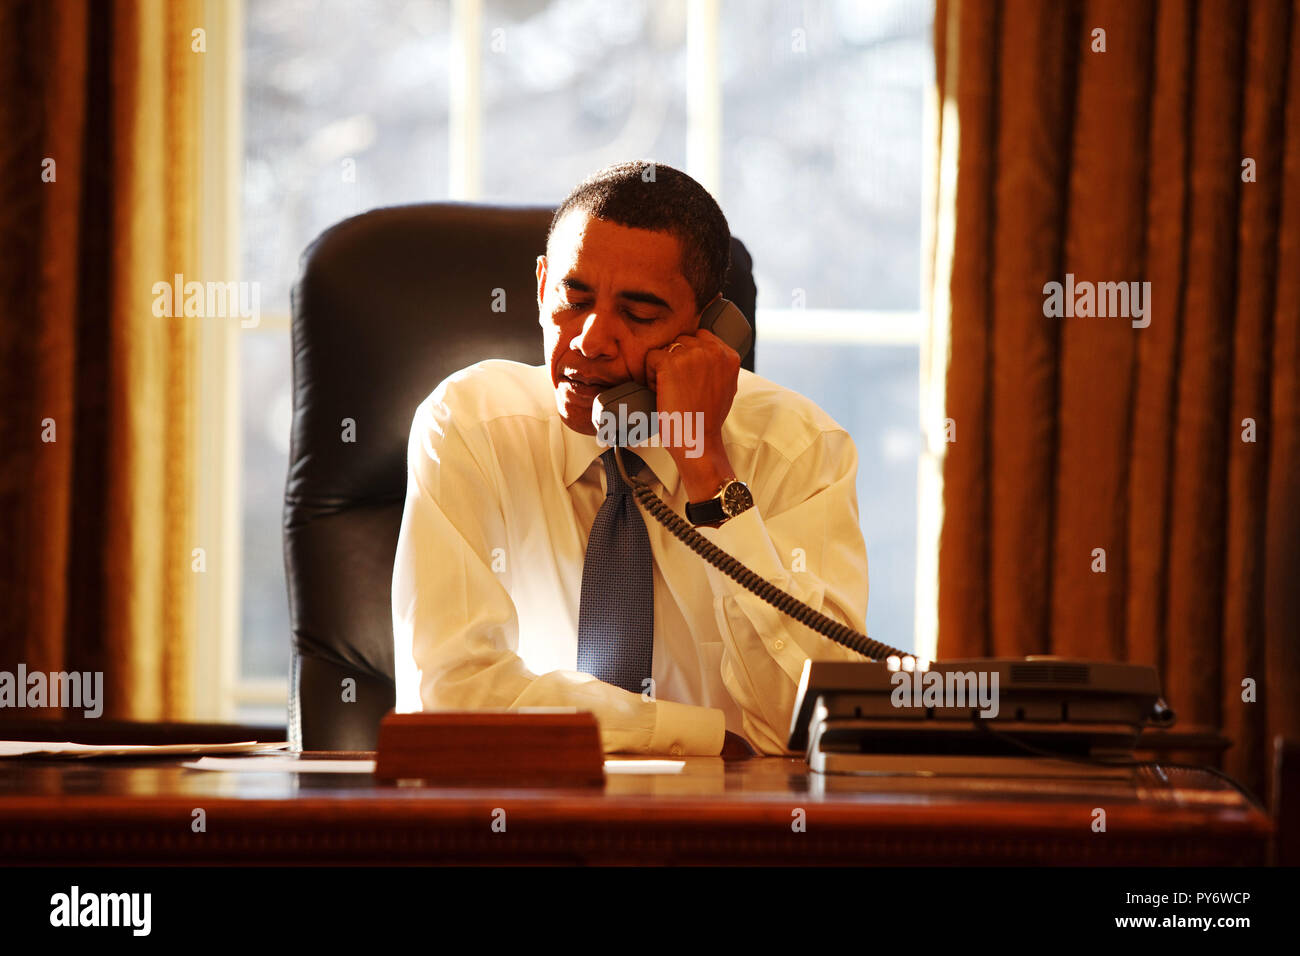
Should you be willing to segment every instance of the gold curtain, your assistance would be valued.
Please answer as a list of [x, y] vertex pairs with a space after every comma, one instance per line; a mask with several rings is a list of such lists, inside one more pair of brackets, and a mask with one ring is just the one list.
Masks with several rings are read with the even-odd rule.
[[0, 346], [5, 371], [0, 498], [2, 669], [103, 671], [105, 716], [129, 719], [179, 719], [189, 716], [193, 635], [192, 506], [193, 390], [196, 335], [192, 320], [153, 315], [153, 283], [196, 274], [197, 133], [201, 56], [192, 49], [192, 30], [202, 29], [197, 2], [44, 0], [0, 4], [0, 190], [4, 256], [0, 258], [0, 299], [5, 305]]
[[[942, 112], [939, 150], [956, 200], [935, 213], [953, 238], [933, 261], [935, 316], [947, 315], [946, 415], [954, 421], [956, 440], [946, 445], [939, 557], [939, 657], [1051, 654], [1154, 664], [1182, 729], [1221, 729], [1233, 742], [1222, 768], [1266, 800], [1273, 735], [1300, 736], [1300, 706], [1288, 691], [1300, 681], [1300, 109], [1300, 13], [1289, 0], [1144, 0], [1043, 3], [1036, 0], [938, 0], [935, 37]], [[1046, 317], [1044, 284], [1068, 276], [1087, 282], [1150, 281], [1149, 326], [1114, 317]], [[1242, 700], [1252, 681], [1257, 700]]]

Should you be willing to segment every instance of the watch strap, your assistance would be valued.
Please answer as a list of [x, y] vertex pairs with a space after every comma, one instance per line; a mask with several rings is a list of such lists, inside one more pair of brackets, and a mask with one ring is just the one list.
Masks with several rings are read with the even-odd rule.
[[687, 518], [695, 525], [710, 524], [720, 522], [726, 517], [723, 509], [721, 495], [697, 504], [688, 502], [685, 509]]

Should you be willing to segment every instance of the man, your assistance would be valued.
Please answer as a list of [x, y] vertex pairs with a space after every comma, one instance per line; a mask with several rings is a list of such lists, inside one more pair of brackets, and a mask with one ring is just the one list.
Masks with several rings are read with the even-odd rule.
[[702, 310], [721, 293], [731, 257], [727, 220], [707, 191], [683, 173], [659, 164], [626, 163], [603, 169], [578, 186], [557, 210], [536, 268], [538, 309], [548, 363], [537, 368], [500, 360], [482, 361], [447, 378], [416, 410], [408, 450], [408, 490], [393, 579], [397, 711], [573, 706], [596, 714], [605, 751], [699, 755], [744, 752], [782, 753], [804, 659], [858, 660], [856, 655], [780, 612], [708, 564], [635, 503], [591, 420], [597, 393], [632, 379], [656, 391], [659, 412], [701, 425], [632, 448], [626, 464], [679, 514], [694, 514], [701, 534], [765, 579], [832, 617], [862, 631], [867, 599], [867, 565], [856, 505], [857, 452], [849, 435], [812, 402], [743, 369], [735, 350], [698, 324]]

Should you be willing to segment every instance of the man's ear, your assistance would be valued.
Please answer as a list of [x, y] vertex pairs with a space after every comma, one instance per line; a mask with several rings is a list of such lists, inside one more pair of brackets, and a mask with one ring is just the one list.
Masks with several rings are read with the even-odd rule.
[[545, 254], [538, 256], [536, 262], [537, 294], [537, 302], [539, 309], [539, 319], [543, 304], [547, 270], [547, 262]]

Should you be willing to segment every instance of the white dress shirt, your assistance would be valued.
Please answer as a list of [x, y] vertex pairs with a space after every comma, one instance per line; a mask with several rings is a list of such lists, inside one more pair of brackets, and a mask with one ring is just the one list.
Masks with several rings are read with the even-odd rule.
[[[548, 367], [491, 359], [457, 372], [443, 382], [416, 410], [408, 444], [408, 489], [392, 577], [397, 711], [565, 706], [594, 712], [606, 752], [717, 755], [726, 729], [742, 735], [761, 753], [784, 754], [797, 687], [805, 659], [856, 660], [860, 657], [777, 610], [706, 562], [642, 509], [654, 561], [653, 693], [635, 694], [576, 671], [579, 604], [587, 536], [605, 496], [601, 443], [567, 427], [559, 417]], [[722, 428], [725, 450], [738, 478], [748, 484], [756, 505], [717, 528], [699, 528], [704, 536], [765, 579], [831, 617], [863, 631], [868, 594], [867, 561], [856, 501], [857, 452], [849, 435], [811, 401], [742, 368], [734, 401]], [[657, 437], [635, 449], [652, 473], [640, 476], [680, 515], [688, 500], [674, 461]]]

